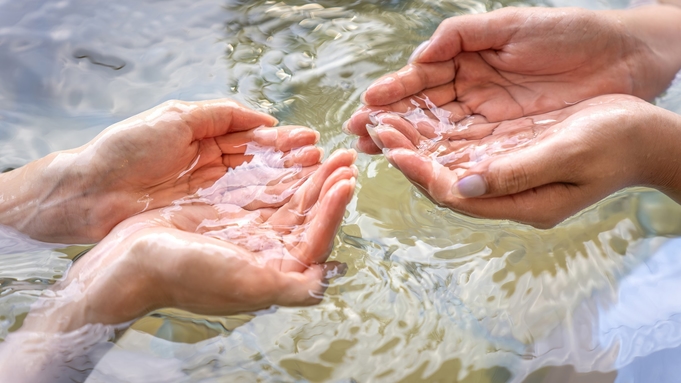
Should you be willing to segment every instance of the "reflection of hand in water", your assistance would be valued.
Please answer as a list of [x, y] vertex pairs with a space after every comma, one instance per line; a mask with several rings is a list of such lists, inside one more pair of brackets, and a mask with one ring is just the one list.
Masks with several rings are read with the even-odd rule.
[[681, 67], [681, 47], [678, 43], [678, 21], [681, 11], [678, 7], [657, 5], [628, 10], [590, 11], [577, 9], [507, 8], [484, 14], [451, 17], [442, 23], [421, 52], [416, 52], [413, 62], [397, 72], [384, 76], [367, 89], [363, 101], [367, 107], [359, 110], [348, 122], [347, 130], [359, 136], [358, 148], [368, 153], [378, 153], [367, 134], [365, 126], [370, 123], [368, 116], [373, 110], [404, 112], [412, 108], [412, 101], [421, 101], [413, 96], [429, 98], [436, 106], [451, 112], [452, 122], [473, 114], [491, 123], [549, 112], [598, 95], [618, 93], [629, 94], [645, 99], [651, 99], [665, 89]]
[[544, 228], [553, 226], [571, 215], [622, 188], [635, 185], [655, 186], [678, 200], [681, 180], [677, 177], [680, 116], [630, 96], [612, 95], [594, 98], [560, 110], [530, 117], [496, 123], [478, 122], [473, 119], [470, 124], [447, 125], [414, 112], [402, 116], [392, 113], [380, 113], [373, 118], [378, 124], [369, 130], [378, 146], [383, 147], [387, 159], [437, 203], [470, 216], [513, 220]]
[[[231, 171], [217, 182], [218, 187], [204, 189], [168, 208], [148, 211], [123, 221], [100, 243], [73, 265], [66, 278], [55, 286], [51, 297], [42, 299], [33, 307], [20, 331], [9, 336], [4, 345], [0, 374], [25, 378], [24, 372], [16, 370], [33, 362], [58, 369], [64, 362], [59, 356], [33, 352], [36, 347], [51, 350], [51, 341], [64, 342], [49, 335], [79, 330], [88, 324], [120, 324], [162, 307], [175, 307], [201, 314], [225, 315], [265, 308], [272, 305], [297, 306], [318, 303], [325, 288], [324, 280], [334, 275], [338, 264], [324, 263], [330, 252], [334, 237], [354, 190], [356, 170], [352, 164], [357, 154], [341, 149], [321, 165], [286, 166], [286, 158], [264, 159], [259, 156], [271, 157], [271, 152], [254, 153], [253, 161]], [[28, 342], [22, 334], [44, 334]], [[29, 374], [38, 373], [33, 365]], [[251, 180], [261, 180], [253, 185]]]

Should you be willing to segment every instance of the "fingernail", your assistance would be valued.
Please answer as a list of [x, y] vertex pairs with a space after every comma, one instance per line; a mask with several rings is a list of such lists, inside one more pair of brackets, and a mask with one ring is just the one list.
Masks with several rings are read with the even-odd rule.
[[271, 143], [275, 142], [278, 136], [278, 129], [274, 128], [256, 128], [253, 133], [256, 140]]
[[299, 160], [303, 158], [312, 153], [316, 153], [319, 154], [319, 159], [323, 158], [324, 153], [323, 149], [315, 146], [306, 146], [292, 151], [294, 159]]
[[348, 128], [349, 122], [349, 120], [347, 120], [342, 124], [341, 129], [344, 133], [350, 135], [348, 134], [352, 134], [351, 133]]
[[304, 128], [300, 127], [302, 128], [296, 128], [292, 129], [289, 133], [289, 138], [295, 139], [300, 138], [304, 136], [309, 134], [312, 130], [308, 128]]
[[353, 150], [355, 149], [350, 149], [348, 150], [352, 155], [352, 162], [354, 163], [357, 159], [358, 155], [357, 151]]
[[392, 77], [387, 77], [381, 80], [379, 80], [371, 84], [369, 87], [370, 88], [378, 87], [390, 84], [394, 82], [395, 82], [395, 78], [391, 76]]
[[411, 55], [408, 60], [408, 64], [409, 62], [410, 64], [418, 59], [422, 52], [427, 48], [430, 43], [430, 40], [426, 40], [417, 47]]
[[362, 92], [360, 96], [360, 101], [361, 103], [366, 105], [365, 94], [366, 96], [366, 91], [364, 92]]
[[373, 141], [379, 148], [379, 149], [383, 149], [386, 147], [385, 146], [380, 139], [376, 131], [375, 127], [368, 125], [367, 126], [367, 131], [369, 135]]
[[322, 277], [323, 280], [322, 283], [328, 285], [330, 279], [337, 277], [341, 277], [345, 275], [348, 269], [348, 265], [344, 263], [334, 262], [336, 261], [332, 261], [325, 263], [321, 264], [323, 276]]
[[391, 155], [391, 150], [387, 148], [382, 148], [382, 152], [383, 154], [390, 164], [398, 170], [400, 170], [399, 166], [396, 165]]
[[467, 176], [455, 183], [455, 184], [452, 188], [452, 193], [457, 196], [463, 198], [470, 198], [477, 197], [481, 196], [485, 194], [487, 190], [486, 182], [482, 176], [476, 174], [476, 175]]

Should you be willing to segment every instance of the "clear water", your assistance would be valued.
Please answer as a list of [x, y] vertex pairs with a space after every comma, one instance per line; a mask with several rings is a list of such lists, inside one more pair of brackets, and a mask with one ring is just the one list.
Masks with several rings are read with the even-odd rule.
[[[381, 157], [360, 156], [358, 187], [331, 257], [350, 265], [346, 276], [334, 281], [321, 305], [305, 309], [285, 308], [226, 318], [201, 317], [176, 310], [161, 310], [137, 321], [92, 371], [89, 382], [299, 381], [446, 382], [675, 382], [681, 374], [681, 261], [681, 208], [657, 192], [640, 188], [619, 193], [554, 229], [541, 231], [508, 222], [473, 220], [433, 206]], [[359, 95], [377, 76], [402, 66], [415, 46], [430, 35], [439, 22], [448, 15], [482, 12], [507, 5], [571, 5], [560, 3], [463, 0], [322, 1], [311, 5], [301, 1], [84, 1], [0, 1], [0, 167], [17, 167], [52, 151], [82, 145], [108, 125], [174, 97], [187, 100], [230, 97], [271, 112], [284, 123], [308, 125], [320, 130], [326, 152], [351, 145], [352, 138], [340, 132], [340, 125], [359, 104]], [[70, 260], [81, 248], [45, 250], [5, 245], [0, 260], [0, 336], [19, 327], [32, 301], [68, 268]], [[657, 104], [681, 113], [681, 80]], [[624, 2], [582, 1], [578, 4], [596, 9], [627, 6]]]

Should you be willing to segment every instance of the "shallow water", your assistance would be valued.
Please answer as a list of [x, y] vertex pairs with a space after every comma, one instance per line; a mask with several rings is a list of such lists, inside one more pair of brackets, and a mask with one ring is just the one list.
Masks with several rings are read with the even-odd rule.
[[[639, 188], [619, 193], [552, 230], [542, 231], [506, 222], [469, 219], [434, 206], [381, 157], [359, 156], [358, 188], [336, 242], [332, 258], [349, 264], [347, 275], [334, 281], [321, 305], [303, 309], [283, 308], [227, 318], [201, 317], [176, 310], [163, 310], [139, 320], [92, 371], [90, 382], [241, 381], [349, 381], [588, 382], [676, 382], [681, 366], [681, 305], [677, 296], [681, 282], [681, 263], [676, 262], [681, 248], [681, 208], [657, 192]], [[174, 97], [187, 100], [230, 97], [273, 113], [282, 123], [309, 125], [320, 131], [325, 151], [350, 146], [352, 139], [340, 131], [341, 124], [359, 104], [359, 94], [379, 75], [402, 66], [415, 46], [429, 36], [445, 15], [480, 12], [507, 5], [541, 5], [534, 3], [435, 0], [338, 2], [210, 1], [140, 2], [34, 1], [0, 1], [0, 167], [17, 167], [52, 151], [82, 145], [108, 125]], [[6, 245], [0, 261], [0, 329], [2, 336], [18, 328], [31, 302], [69, 267], [69, 259], [83, 248], [47, 250]], [[657, 104], [681, 113], [681, 80]], [[595, 1], [579, 3], [594, 8], [622, 7], [626, 3]]]

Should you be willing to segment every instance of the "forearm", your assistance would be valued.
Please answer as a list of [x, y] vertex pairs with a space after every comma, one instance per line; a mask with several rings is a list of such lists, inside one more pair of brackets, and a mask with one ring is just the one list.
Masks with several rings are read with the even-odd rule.
[[35, 239], [46, 242], [65, 243], [88, 243], [91, 239], [85, 233], [90, 230], [87, 215], [90, 209], [86, 195], [89, 187], [83, 178], [79, 176], [72, 163], [75, 151], [54, 153], [7, 173], [0, 174], [0, 224], [11, 227]]
[[[20, 329], [10, 334], [0, 346], [0, 382], [84, 381], [92, 368], [112, 344], [115, 334], [126, 329], [133, 320], [156, 307], [145, 300], [151, 287], [139, 283], [146, 280], [141, 272], [130, 265], [131, 258], [125, 256], [129, 250], [129, 245], [114, 235], [108, 237], [72, 266], [65, 279], [56, 284], [33, 304]], [[121, 278], [124, 274], [128, 275], [126, 279]]]
[[644, 99], [650, 100], [666, 89], [681, 68], [681, 21], [681, 8], [673, 5], [653, 5], [624, 10], [610, 10], [601, 12], [609, 17], [613, 17], [616, 22], [624, 27], [625, 38], [631, 38], [642, 43], [632, 58], [628, 60], [635, 76], [634, 85], [634, 95]]
[[44, 382], [80, 382], [85, 380], [99, 360], [113, 344], [111, 341], [119, 329], [113, 326], [90, 325], [68, 333], [53, 333], [23, 332], [11, 333], [0, 345], [0, 381], [9, 382], [39, 383]]

